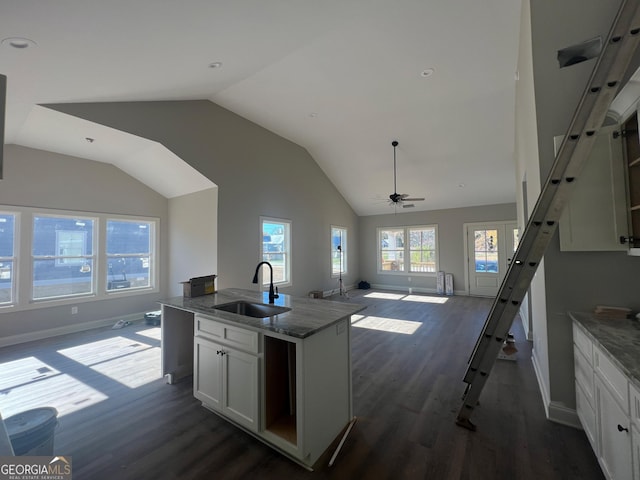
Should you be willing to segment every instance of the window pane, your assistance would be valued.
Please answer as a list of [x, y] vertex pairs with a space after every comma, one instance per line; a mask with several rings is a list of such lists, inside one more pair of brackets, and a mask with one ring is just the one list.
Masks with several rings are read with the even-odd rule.
[[[274, 284], [290, 283], [290, 222], [271, 220], [262, 220], [262, 250], [263, 260], [268, 262], [272, 265], [273, 271], [273, 280]], [[269, 285], [270, 281], [270, 273], [268, 267], [263, 267], [262, 281], [263, 285]]]
[[475, 265], [476, 273], [486, 272], [493, 273], [498, 273], [498, 247], [497, 230], [474, 230], [474, 245]]
[[347, 251], [347, 233], [346, 229], [337, 227], [331, 227], [331, 255], [332, 269], [331, 274], [337, 276], [341, 273], [343, 274], [347, 272], [346, 249]]
[[13, 303], [13, 294], [14, 262], [5, 260], [5, 261], [0, 262], [0, 304], [6, 304]]
[[39, 299], [52, 298], [91, 293], [93, 292], [93, 261], [90, 259], [85, 259], [82, 267], [66, 265], [62, 266], [56, 263], [56, 259], [34, 260], [33, 291], [33, 299]]
[[379, 233], [380, 237], [381, 267], [381, 271], [404, 271], [404, 229], [391, 229], [387, 230], [380, 230]]
[[15, 216], [12, 214], [4, 214], [0, 213], [0, 304], [8, 304], [13, 303], [14, 281], [14, 254], [15, 232]]
[[34, 257], [43, 256], [53, 256], [61, 259], [65, 257], [88, 256], [93, 255], [93, 234], [94, 220], [85, 218], [34, 216], [32, 253]]
[[107, 260], [107, 291], [135, 288], [151, 287], [153, 258], [152, 253], [154, 222], [118, 220], [107, 220], [106, 240]]
[[410, 243], [409, 247], [411, 260], [410, 263], [410, 272], [436, 272], [436, 239], [435, 228], [417, 228], [413, 229], [409, 228]]
[[33, 267], [32, 287], [34, 299], [54, 298], [82, 294], [93, 293], [94, 289], [93, 273], [94, 269], [93, 244], [94, 220], [87, 218], [41, 216], [34, 216], [32, 249]]

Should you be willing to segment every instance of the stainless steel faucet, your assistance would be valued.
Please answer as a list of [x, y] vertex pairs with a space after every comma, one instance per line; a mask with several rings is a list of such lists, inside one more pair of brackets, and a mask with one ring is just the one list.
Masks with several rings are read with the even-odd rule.
[[251, 283], [258, 284], [258, 274], [260, 267], [264, 264], [268, 265], [270, 269], [270, 276], [269, 297], [269, 303], [274, 305], [274, 300], [279, 297], [278, 292], [274, 292], [273, 277], [273, 268], [270, 263], [266, 261], [262, 261], [257, 265], [253, 279]]

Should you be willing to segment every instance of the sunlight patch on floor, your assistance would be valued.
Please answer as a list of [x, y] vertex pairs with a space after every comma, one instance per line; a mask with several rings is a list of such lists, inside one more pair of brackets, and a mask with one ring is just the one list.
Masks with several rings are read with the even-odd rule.
[[58, 412], [58, 417], [74, 412], [98, 403], [108, 398], [106, 395], [69, 375], [59, 373], [50, 377], [40, 380], [29, 382], [25, 382], [29, 378], [19, 379], [15, 387], [4, 388], [0, 396], [0, 409], [3, 418], [35, 408], [44, 407], [54, 407]]
[[382, 317], [355, 315], [352, 315], [352, 326], [355, 327], [402, 334], [410, 335], [415, 333], [422, 324], [419, 322], [404, 320]]
[[35, 357], [32, 356], [8, 362], [0, 363], [0, 370], [2, 373], [0, 376], [0, 396], [4, 395], [6, 390], [10, 390], [14, 387], [25, 384], [30, 384], [48, 377], [60, 374], [61, 372], [43, 362]]
[[372, 298], [392, 300], [399, 300], [406, 296], [406, 294], [398, 294], [382, 292], [373, 292], [364, 295], [365, 298]]
[[137, 335], [141, 335], [152, 339], [160, 341], [161, 339], [161, 328], [159, 327], [154, 327], [144, 330], [139, 330], [135, 332]]
[[59, 350], [57, 352], [85, 366], [90, 366], [139, 351], [151, 348], [151, 345], [139, 342], [120, 336], [110, 338]]
[[141, 351], [92, 366], [92, 369], [130, 388], [136, 388], [151, 382], [161, 377], [160, 347], [154, 347]]
[[96, 371], [129, 388], [135, 388], [153, 381], [161, 377], [160, 366], [160, 348], [120, 336], [114, 337], [65, 349], [59, 350], [61, 354]]
[[405, 295], [401, 300], [405, 301], [409, 301], [427, 303], [443, 304], [449, 301], [447, 297], [432, 296], [424, 295]]

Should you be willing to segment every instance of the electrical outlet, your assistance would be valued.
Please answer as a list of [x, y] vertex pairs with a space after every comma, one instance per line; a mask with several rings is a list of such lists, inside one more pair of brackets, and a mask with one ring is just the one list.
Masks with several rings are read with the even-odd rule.
[[73, 306], [72, 308], [71, 306], [71, 314], [73, 314], [74, 315], [78, 313], [78, 308], [77, 306]]

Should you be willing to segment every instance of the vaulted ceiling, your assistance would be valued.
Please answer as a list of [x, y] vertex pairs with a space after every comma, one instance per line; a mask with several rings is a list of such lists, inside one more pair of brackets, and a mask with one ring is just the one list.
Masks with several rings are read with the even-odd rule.
[[398, 192], [426, 198], [411, 210], [421, 210], [515, 202], [514, 145], [514, 105], [520, 10], [520, 2], [511, 0], [393, 0], [187, 0], [180, 2], [149, 0], [99, 2], [94, 0], [16, 1], [0, 2], [0, 73], [8, 77], [5, 141], [102, 161], [124, 157], [130, 141], [112, 132], [110, 146], [103, 146], [97, 158], [78, 137], [78, 126], [64, 114], [46, 115], [38, 105], [47, 103], [208, 99], [306, 148], [359, 216], [394, 212], [386, 201], [393, 190], [393, 140], [397, 140]]

